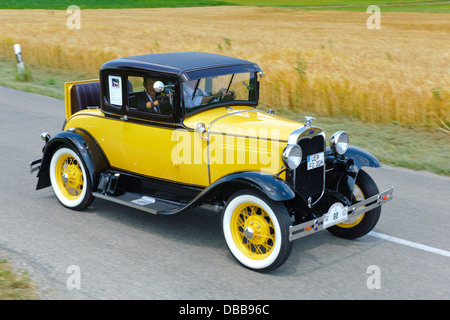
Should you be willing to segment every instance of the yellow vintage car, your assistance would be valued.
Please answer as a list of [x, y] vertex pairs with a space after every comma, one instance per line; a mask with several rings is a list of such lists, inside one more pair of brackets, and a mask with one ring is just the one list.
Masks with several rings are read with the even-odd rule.
[[45, 144], [42, 158], [30, 162], [31, 172], [38, 171], [37, 190], [51, 186], [62, 205], [78, 211], [86, 207], [97, 197], [155, 214], [167, 215], [179, 213], [187, 209], [209, 204], [221, 209], [224, 239], [233, 256], [244, 266], [255, 271], [268, 272], [281, 266], [289, 257], [294, 240], [325, 229], [342, 238], [359, 238], [374, 228], [380, 216], [381, 204], [392, 199], [393, 187], [380, 193], [372, 178], [361, 167], [380, 167], [378, 160], [368, 152], [349, 145], [348, 133], [341, 131], [332, 134], [327, 148], [325, 131], [313, 124], [314, 118], [308, 116], [301, 122], [289, 120], [257, 108], [262, 69], [253, 62], [221, 55], [197, 52], [184, 52], [142, 55], [111, 60], [101, 67], [98, 80], [69, 82], [65, 86], [65, 120], [63, 130], [52, 137], [47, 133], [41, 134]]

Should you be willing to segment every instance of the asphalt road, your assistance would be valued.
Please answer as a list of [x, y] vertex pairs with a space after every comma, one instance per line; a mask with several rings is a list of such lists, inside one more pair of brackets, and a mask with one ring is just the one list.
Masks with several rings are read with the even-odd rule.
[[[64, 116], [64, 102], [60, 100], [0, 87], [0, 182], [0, 259], [8, 258], [17, 268], [27, 269], [36, 283], [43, 299], [308, 299], [450, 299], [450, 225], [448, 200], [450, 193], [450, 178], [427, 173], [385, 166], [369, 170], [381, 190], [394, 185], [394, 199], [383, 207], [381, 217], [374, 234], [353, 241], [336, 238], [326, 231], [296, 241], [290, 258], [281, 268], [269, 274], [261, 274], [245, 269], [236, 262], [228, 251], [221, 232], [220, 215], [208, 207], [173, 216], [156, 216], [98, 199], [85, 211], [75, 212], [64, 208], [55, 197], [51, 188], [35, 191], [37, 179], [28, 172], [28, 162], [41, 156], [42, 142], [39, 137], [43, 130], [53, 135], [60, 131]], [[80, 275], [79, 282], [74, 281], [74, 275]], [[385, 235], [396, 238], [384, 239]]]

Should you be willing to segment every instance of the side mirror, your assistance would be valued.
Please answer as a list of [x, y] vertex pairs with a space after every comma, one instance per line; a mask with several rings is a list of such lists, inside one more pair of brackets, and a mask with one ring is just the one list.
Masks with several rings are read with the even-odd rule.
[[153, 86], [154, 90], [159, 93], [163, 91], [165, 87], [164, 83], [161, 81], [156, 81]]

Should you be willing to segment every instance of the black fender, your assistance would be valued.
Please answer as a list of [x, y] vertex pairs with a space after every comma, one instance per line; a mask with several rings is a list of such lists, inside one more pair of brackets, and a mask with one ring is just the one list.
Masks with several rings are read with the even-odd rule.
[[221, 190], [222, 193], [228, 191], [228, 193], [234, 193], [244, 187], [256, 189], [275, 201], [284, 201], [289, 200], [295, 197], [295, 193], [291, 186], [285, 181], [277, 176], [272, 175], [257, 171], [244, 172], [232, 173], [217, 180], [207, 189], [211, 191], [217, 190]]
[[296, 195], [291, 186], [284, 180], [276, 176], [257, 171], [246, 171], [234, 173], [221, 177], [204, 190], [198, 195], [186, 206], [181, 210], [197, 207], [209, 203], [223, 204], [232, 194], [242, 189], [252, 189], [261, 192], [274, 201], [287, 201], [293, 199]]
[[335, 169], [327, 172], [326, 181], [326, 188], [330, 190], [337, 191], [346, 197], [351, 202], [355, 183], [359, 170], [363, 167], [381, 167], [379, 160], [369, 152], [363, 149], [353, 146], [349, 146], [345, 154], [340, 156], [333, 153], [330, 148], [327, 148], [325, 155], [327, 170], [331, 167]]
[[38, 180], [36, 190], [42, 189], [51, 185], [49, 173], [50, 162], [53, 155], [57, 148], [63, 145], [66, 145], [73, 148], [81, 158], [88, 172], [89, 177], [93, 187], [93, 192], [96, 189], [100, 172], [109, 167], [109, 163], [105, 155], [93, 137], [85, 131], [81, 129], [70, 129], [61, 132], [52, 137], [46, 144], [43, 151], [43, 156], [40, 169], [37, 176]]
[[344, 155], [344, 159], [347, 159], [347, 161], [352, 160], [353, 164], [351, 168], [352, 172], [357, 173], [361, 168], [365, 166], [370, 167], [381, 167], [381, 165], [377, 158], [369, 152], [363, 149], [353, 146], [349, 146], [348, 150]]

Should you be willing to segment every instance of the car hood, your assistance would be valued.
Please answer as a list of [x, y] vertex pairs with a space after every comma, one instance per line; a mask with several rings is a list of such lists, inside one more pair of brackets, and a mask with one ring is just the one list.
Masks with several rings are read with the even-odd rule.
[[210, 134], [214, 134], [218, 133], [239, 135], [277, 140], [287, 141], [290, 134], [296, 129], [303, 126], [303, 123], [291, 120], [250, 107], [223, 107], [203, 111], [186, 117], [183, 124], [190, 129], [195, 129], [198, 123], [203, 121], [207, 131], [209, 130]]

